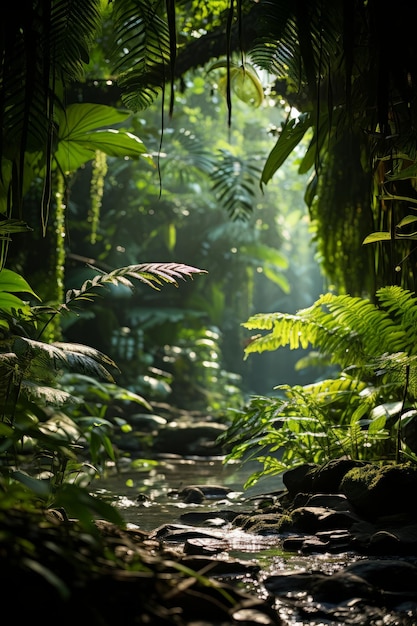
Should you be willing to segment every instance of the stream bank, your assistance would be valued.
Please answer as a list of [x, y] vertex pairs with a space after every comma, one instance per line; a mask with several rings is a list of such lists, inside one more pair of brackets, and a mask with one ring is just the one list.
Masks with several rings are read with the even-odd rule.
[[[341, 458], [321, 466], [307, 464], [289, 471], [275, 479], [274, 489], [265, 492], [265, 485], [259, 484], [257, 494], [239, 491], [240, 481], [229, 466], [220, 484], [215, 472], [220, 470], [221, 459], [203, 460], [207, 472], [196, 472], [197, 461], [190, 458], [183, 468], [188, 467], [189, 484], [180, 472], [175, 475], [174, 485], [166, 486], [164, 500], [171, 498], [170, 519], [159, 519], [159, 524], [148, 532], [147, 539], [167, 557], [201, 576], [206, 576], [220, 586], [229, 585], [261, 603], [236, 617], [233, 612], [221, 621], [197, 621], [196, 624], [278, 624], [289, 626], [338, 626], [417, 626], [417, 518], [413, 495], [417, 486], [417, 472], [410, 466], [393, 467], [388, 472], [378, 467]], [[124, 508], [131, 530], [140, 530], [141, 507], [159, 506], [157, 496], [152, 504], [141, 498], [135, 507]]]

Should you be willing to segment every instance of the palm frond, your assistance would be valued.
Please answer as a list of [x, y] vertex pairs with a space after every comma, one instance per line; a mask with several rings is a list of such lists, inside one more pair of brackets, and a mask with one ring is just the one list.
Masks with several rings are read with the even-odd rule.
[[[48, 161], [55, 131], [55, 108], [61, 106], [59, 94], [65, 81], [82, 78], [84, 64], [89, 62], [89, 47], [95, 41], [100, 22], [99, 0], [58, 0], [54, 2], [24, 3], [18, 2], [11, 4], [8, 10], [7, 26], [4, 30], [0, 43], [0, 119], [3, 139], [0, 143], [0, 153], [2, 165], [2, 178], [10, 188], [5, 190], [8, 201], [6, 212], [10, 218], [12, 209], [16, 210], [16, 217], [21, 219], [21, 207], [23, 191], [24, 167], [23, 155], [25, 151], [41, 154], [43, 159]], [[14, 173], [12, 178], [3, 174], [12, 162]]]
[[331, 2], [302, 4], [298, 5], [290, 0], [282, 0], [275, 2], [268, 0], [262, 0], [259, 7], [258, 35], [250, 52], [251, 58], [256, 65], [276, 75], [278, 79], [289, 79], [297, 88], [301, 88], [304, 83], [309, 82], [312, 94], [323, 65], [328, 66], [331, 59], [335, 59], [340, 51], [339, 39], [340, 27], [337, 23], [335, 16], [337, 12]]
[[161, 162], [161, 170], [172, 174], [173, 176], [180, 177], [181, 181], [189, 181], [195, 172], [200, 173], [211, 174], [214, 170], [216, 162], [215, 156], [204, 140], [188, 130], [182, 128], [165, 137], [164, 151], [167, 155], [167, 158]]
[[114, 45], [111, 58], [116, 59], [115, 69], [119, 74], [118, 83], [123, 93], [122, 98], [127, 107], [134, 111], [142, 110], [151, 104], [164, 87], [171, 68], [171, 33], [167, 22], [160, 14], [160, 3], [147, 0], [138, 0], [137, 2], [115, 1], [113, 15], [115, 23], [114, 34]]
[[54, 380], [58, 374], [64, 371], [73, 371], [113, 382], [113, 378], [109, 369], [118, 370], [113, 360], [94, 348], [80, 344], [58, 342], [50, 344], [22, 337], [17, 337], [14, 342], [13, 347], [19, 363], [15, 367], [16, 372], [23, 379], [41, 382]]
[[64, 81], [82, 79], [84, 74], [84, 65], [88, 63], [90, 48], [94, 43], [101, 26], [100, 4], [99, 0], [61, 0], [51, 3], [51, 23], [49, 47], [52, 52], [53, 70], [63, 74]]
[[220, 150], [221, 159], [215, 171], [210, 175], [213, 182], [212, 189], [216, 196], [217, 201], [222, 205], [233, 219], [240, 218], [246, 219], [252, 213], [256, 197], [259, 190], [259, 181], [261, 170], [257, 163], [256, 158], [253, 158], [249, 161], [243, 158], [238, 157], [226, 150]]

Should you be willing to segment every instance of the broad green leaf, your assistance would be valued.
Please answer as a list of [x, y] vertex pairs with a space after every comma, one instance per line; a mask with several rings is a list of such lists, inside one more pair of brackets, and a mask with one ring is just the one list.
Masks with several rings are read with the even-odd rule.
[[287, 258], [274, 248], [266, 245], [258, 244], [251, 245], [246, 245], [240, 246], [240, 252], [261, 261], [269, 263], [281, 268], [284, 269], [288, 268], [288, 262]]
[[40, 301], [40, 299], [27, 282], [22, 276], [14, 272], [14, 271], [3, 268], [0, 272], [0, 292], [24, 293], [28, 293], [32, 295]]
[[299, 143], [300, 143], [311, 124], [309, 114], [302, 114], [297, 118], [288, 120], [284, 125], [276, 144], [270, 153], [264, 166], [261, 179], [261, 183], [265, 184], [271, 179], [275, 172], [279, 169]]
[[[215, 62], [210, 65], [207, 71], [209, 72], [216, 69], [226, 69], [229, 64], [230, 71], [230, 87], [233, 92], [239, 99], [248, 104], [258, 107], [262, 103], [264, 96], [263, 88], [256, 71], [253, 66], [247, 63], [240, 65], [223, 59]], [[226, 96], [227, 88], [227, 76], [222, 76], [218, 82], [218, 87], [223, 96]]]
[[96, 151], [100, 150], [110, 156], [137, 158], [142, 157], [152, 163], [151, 157], [146, 153], [146, 149], [143, 143], [138, 137], [123, 129], [110, 128], [110, 126], [122, 123], [130, 116], [129, 112], [116, 109], [105, 105], [79, 104], [68, 105], [59, 125], [58, 149], [55, 154], [55, 160], [63, 171], [67, 172], [74, 171], [88, 161], [93, 159]]
[[17, 470], [12, 473], [13, 478], [30, 489], [33, 492], [42, 498], [46, 498], [49, 494], [50, 486], [48, 482], [30, 476], [24, 472], [19, 470]]
[[380, 241], [384, 241], [391, 240], [391, 234], [388, 232], [382, 231], [380, 232], [375, 232], [369, 235], [363, 240], [363, 244], [374, 243]]
[[258, 77], [253, 69], [246, 66], [239, 67], [233, 74], [231, 80], [231, 84], [233, 91], [240, 100], [255, 107], [259, 107], [263, 100], [264, 94], [262, 85]]
[[397, 227], [400, 228], [406, 225], [417, 222], [417, 216], [415, 216], [409, 215], [405, 217], [398, 223]]
[[31, 307], [16, 296], [12, 294], [4, 292], [0, 292], [0, 316], [2, 311], [11, 314], [18, 311], [21, 315], [30, 317], [31, 313]]
[[64, 141], [60, 141], [58, 148], [55, 154], [56, 161], [65, 172], [69, 172], [74, 171], [87, 162], [94, 159], [96, 151], [100, 150], [110, 156], [117, 157], [128, 157], [134, 159], [141, 157], [145, 158], [151, 164], [153, 159], [147, 154], [146, 149], [142, 141], [134, 135], [125, 131], [113, 129], [107, 129], [70, 137]]
[[288, 294], [291, 291], [289, 282], [284, 275], [280, 272], [275, 271], [271, 266], [265, 265], [263, 268], [263, 272], [264, 276], [274, 283], [278, 285], [283, 291], [283, 292]]
[[83, 103], [85, 104], [72, 104], [67, 107], [59, 120], [59, 140], [67, 140], [76, 134], [81, 135], [103, 127], [107, 127], [122, 123], [128, 119], [131, 114], [129, 111], [122, 111], [111, 106]]

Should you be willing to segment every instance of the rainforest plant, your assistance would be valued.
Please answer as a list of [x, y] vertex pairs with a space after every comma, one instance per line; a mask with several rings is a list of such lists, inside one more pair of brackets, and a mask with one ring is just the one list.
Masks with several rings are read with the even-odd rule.
[[[30, 287], [17, 273], [4, 269], [0, 273], [0, 329], [2, 333], [0, 356], [0, 405], [2, 409], [0, 428], [0, 481], [3, 488], [2, 493], [9, 506], [13, 495], [18, 499], [30, 500], [30, 494], [45, 506], [63, 506], [91, 527], [91, 513], [98, 513], [120, 521], [116, 513], [81, 489], [77, 492], [76, 486], [84, 485], [97, 474], [105, 456], [116, 462], [116, 453], [111, 441], [114, 424], [107, 420], [105, 413], [98, 414], [91, 410], [86, 399], [72, 394], [63, 383], [65, 372], [76, 373], [103, 381], [109, 397], [136, 402], [151, 410], [146, 399], [115, 384], [117, 364], [103, 353], [86, 345], [60, 342], [49, 343], [41, 340], [49, 324], [57, 315], [74, 314], [77, 307], [98, 297], [99, 291], [107, 286], [120, 284], [133, 289], [135, 280], [155, 289], [167, 284], [178, 286], [178, 281], [205, 272], [190, 266], [172, 263], [147, 263], [118, 269], [108, 273], [99, 272], [79, 288], [68, 291], [64, 303], [56, 307], [33, 305], [21, 299], [16, 293], [38, 298]], [[81, 415], [73, 409], [81, 406], [85, 409]], [[84, 462], [83, 456], [97, 463]]]
[[338, 375], [304, 386], [277, 385], [277, 397], [254, 396], [245, 409], [236, 412], [224, 440], [231, 448], [229, 459], [257, 459], [264, 468], [253, 475], [248, 484], [267, 474], [276, 474], [292, 466], [305, 462], [321, 463], [343, 455], [351, 458], [379, 462], [407, 459], [417, 461], [417, 439], [413, 437], [417, 403], [417, 349], [416, 345], [417, 299], [415, 294], [398, 286], [388, 286], [377, 291], [375, 304], [369, 299], [328, 293], [320, 297], [312, 306], [293, 315], [282, 313], [256, 314], [243, 324], [247, 329], [261, 331], [246, 347], [245, 355], [278, 349], [286, 345], [292, 349], [312, 347], [318, 349], [323, 360], [337, 367]]

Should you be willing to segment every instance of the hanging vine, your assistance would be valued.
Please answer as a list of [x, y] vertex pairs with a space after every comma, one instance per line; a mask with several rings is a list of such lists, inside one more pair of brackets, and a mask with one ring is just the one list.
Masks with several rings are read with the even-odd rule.
[[97, 150], [95, 154], [95, 158], [92, 165], [92, 175], [90, 188], [91, 208], [89, 214], [89, 221], [91, 224], [91, 231], [90, 240], [92, 244], [95, 244], [97, 240], [97, 232], [100, 220], [100, 214], [104, 189], [104, 180], [108, 169], [106, 155], [103, 151]]

